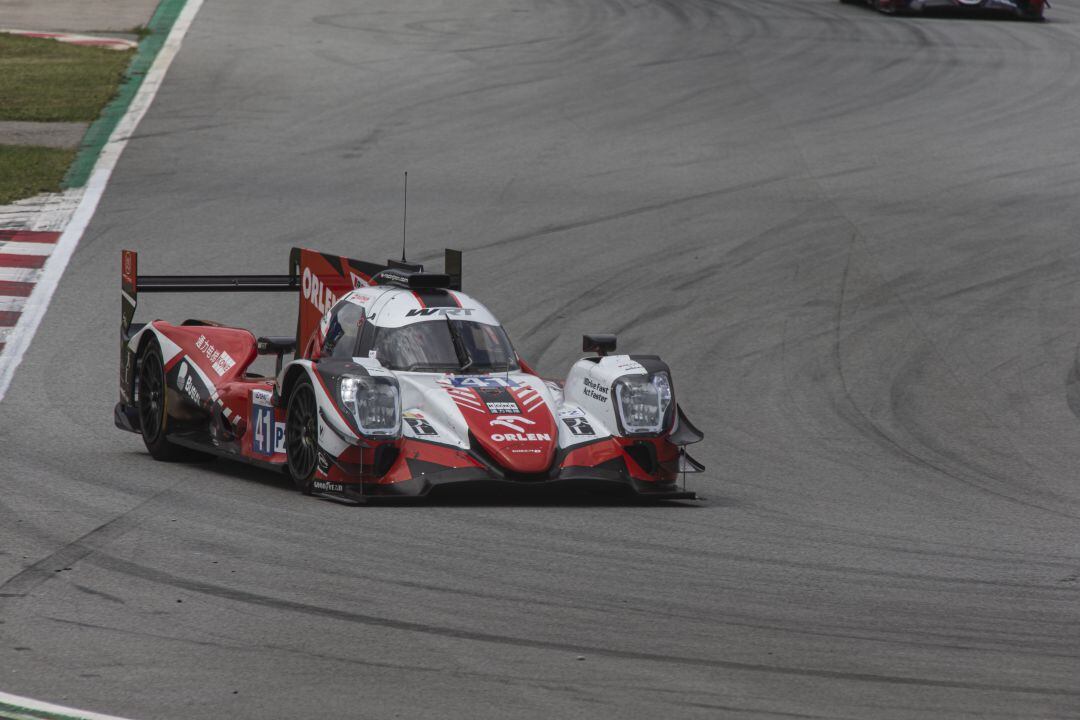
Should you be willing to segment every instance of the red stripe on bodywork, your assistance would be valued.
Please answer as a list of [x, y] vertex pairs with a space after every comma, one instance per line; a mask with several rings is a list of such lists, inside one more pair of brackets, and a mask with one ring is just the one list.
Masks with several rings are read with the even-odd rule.
[[446, 291], [449, 296], [455, 303], [459, 308], [463, 307], [459, 299], [453, 291]]
[[421, 308], [426, 308], [427, 306], [425, 302], [419, 293], [414, 291], [412, 293], [420, 305]]
[[31, 268], [41, 268], [49, 256], [39, 256], [12, 254], [8, 254], [0, 252], [0, 267]]
[[34, 284], [28, 282], [6, 281], [0, 281], [0, 296], [28, 297], [32, 291]]
[[9, 242], [25, 242], [55, 244], [62, 233], [56, 232], [32, 231], [16, 230], [0, 230], [0, 241]]
[[0, 327], [12, 327], [16, 325], [21, 313], [18, 311], [0, 311]]

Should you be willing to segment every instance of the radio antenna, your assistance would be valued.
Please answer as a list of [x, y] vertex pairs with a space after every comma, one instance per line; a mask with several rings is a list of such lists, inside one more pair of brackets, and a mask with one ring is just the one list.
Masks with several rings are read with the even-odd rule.
[[407, 190], [408, 174], [406, 170], [404, 173], [404, 199], [403, 222], [402, 256], [401, 260], [403, 263], [407, 262], [405, 248], [406, 250], [406, 232], [407, 210]]

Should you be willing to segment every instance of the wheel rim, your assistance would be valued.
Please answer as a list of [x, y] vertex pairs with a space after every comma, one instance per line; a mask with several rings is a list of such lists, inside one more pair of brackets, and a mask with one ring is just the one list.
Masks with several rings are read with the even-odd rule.
[[313, 474], [317, 459], [317, 428], [315, 402], [313, 394], [307, 387], [301, 387], [294, 395], [290, 404], [287, 422], [287, 454], [289, 466], [294, 478], [304, 481]]
[[139, 394], [139, 409], [140, 427], [145, 438], [151, 442], [157, 439], [162, 430], [164, 410], [164, 393], [163, 370], [160, 359], [155, 352], [151, 352], [146, 355], [141, 364]]

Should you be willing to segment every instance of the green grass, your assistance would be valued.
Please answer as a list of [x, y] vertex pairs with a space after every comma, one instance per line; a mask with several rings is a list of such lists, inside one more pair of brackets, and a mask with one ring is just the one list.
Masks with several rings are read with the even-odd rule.
[[61, 182], [76, 153], [75, 149], [58, 149], [36, 146], [0, 145], [0, 205], [6, 204], [18, 199], [28, 197], [45, 192], [55, 192], [60, 190]]
[[48, 39], [28, 38], [0, 33], [0, 120], [41, 121], [93, 121], [107, 102], [113, 97], [134, 52], [75, 46]]

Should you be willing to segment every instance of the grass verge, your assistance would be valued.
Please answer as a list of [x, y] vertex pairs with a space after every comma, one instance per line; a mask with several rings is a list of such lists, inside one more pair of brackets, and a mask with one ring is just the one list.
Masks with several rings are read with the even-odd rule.
[[114, 95], [134, 52], [71, 45], [48, 39], [30, 38], [0, 33], [0, 116], [0, 120], [33, 121], [93, 121]]
[[28, 197], [45, 192], [56, 192], [60, 190], [62, 180], [76, 153], [76, 149], [59, 149], [35, 146], [0, 145], [0, 205], [6, 204], [18, 199]]

